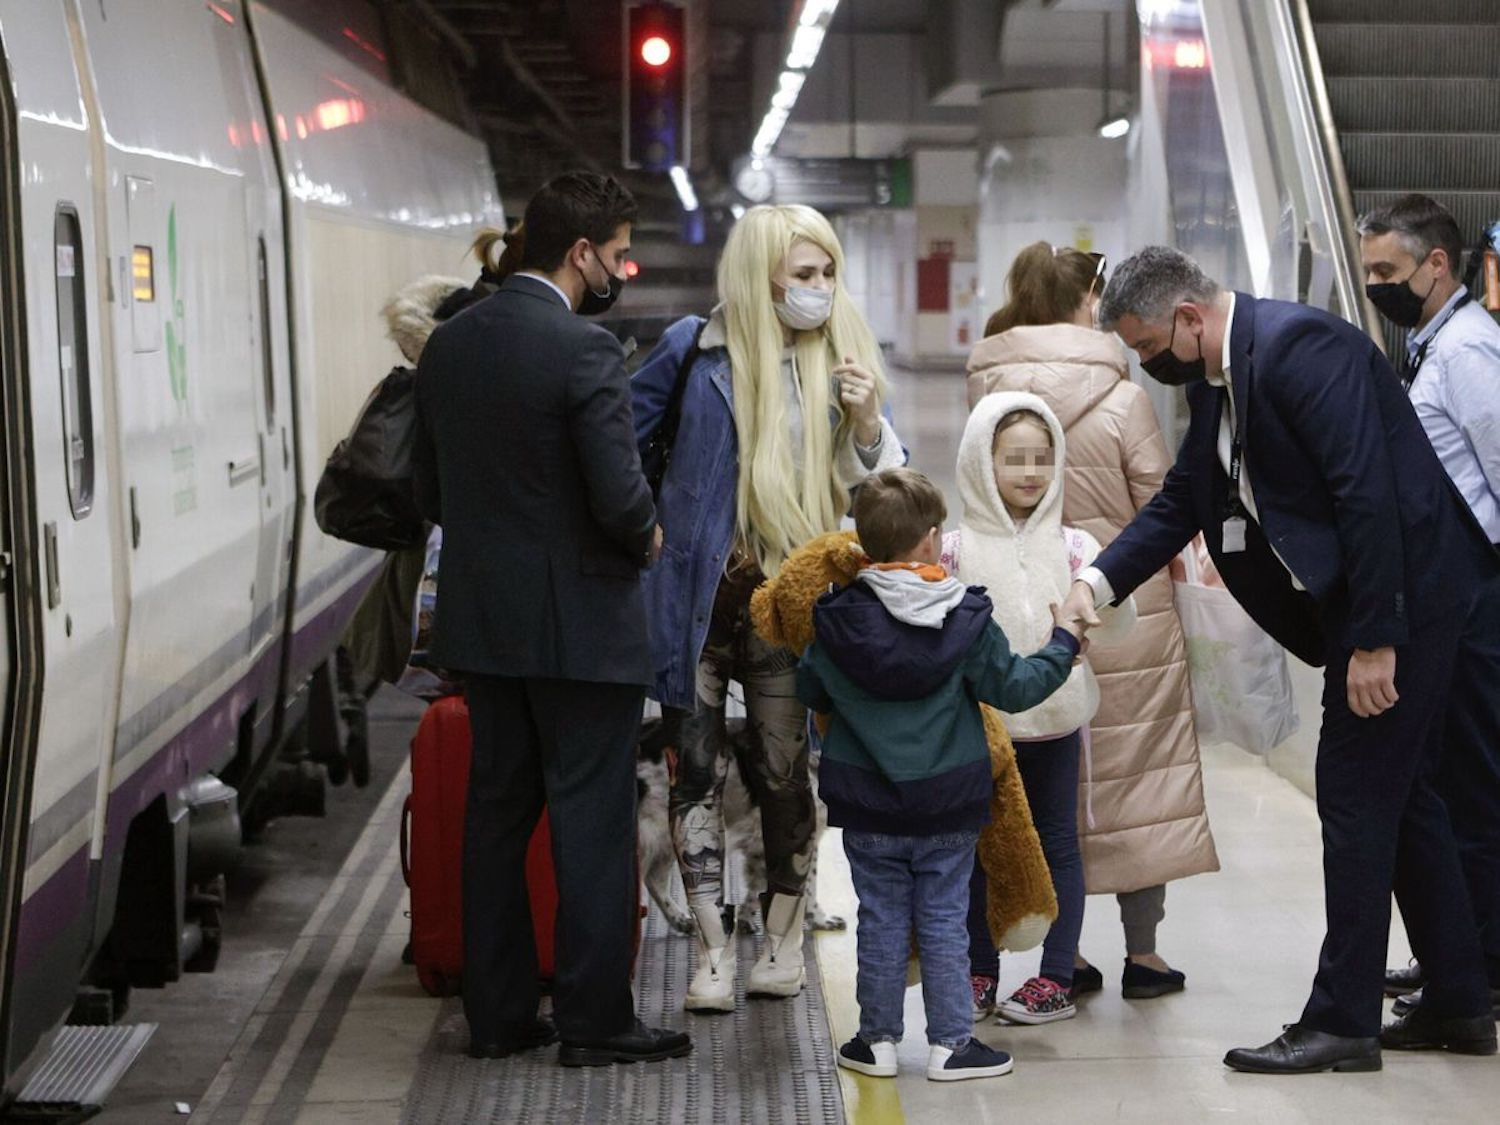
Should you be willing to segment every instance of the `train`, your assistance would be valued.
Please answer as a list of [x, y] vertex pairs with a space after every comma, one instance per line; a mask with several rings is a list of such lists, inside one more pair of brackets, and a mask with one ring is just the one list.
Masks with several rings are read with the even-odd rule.
[[320, 533], [309, 502], [323, 463], [375, 382], [399, 359], [377, 313], [399, 286], [424, 273], [472, 276], [467, 250], [478, 229], [505, 221], [485, 144], [395, 88], [369, 4], [311, 5], [322, 25], [311, 29], [290, 0], [0, 0], [0, 366], [3, 370], [3, 428], [0, 432], [0, 725], [4, 739], [0, 775], [0, 1031], [7, 1099], [36, 1066], [64, 1021], [108, 1023], [135, 987], [160, 985], [213, 963], [224, 873], [240, 843], [241, 814], [277, 786], [322, 785], [314, 743], [332, 694], [331, 654], [381, 558]]

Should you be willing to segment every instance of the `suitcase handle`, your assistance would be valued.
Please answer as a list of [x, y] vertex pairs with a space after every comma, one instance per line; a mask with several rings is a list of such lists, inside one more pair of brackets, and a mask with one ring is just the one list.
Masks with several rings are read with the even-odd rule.
[[408, 794], [403, 803], [399, 834], [399, 856], [404, 881], [407, 886], [411, 886], [409, 848], [409, 828], [412, 811], [412, 795]]

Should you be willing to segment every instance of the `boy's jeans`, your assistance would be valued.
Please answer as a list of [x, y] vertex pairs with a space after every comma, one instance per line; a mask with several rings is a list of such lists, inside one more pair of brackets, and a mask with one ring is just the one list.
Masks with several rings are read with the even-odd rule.
[[843, 841], [859, 903], [857, 941], [857, 997], [860, 1008], [860, 1037], [869, 1043], [902, 1039], [906, 967], [913, 928], [918, 942], [928, 1043], [958, 1050], [972, 1035], [972, 999], [968, 973], [968, 942], [966, 926], [970, 878], [978, 835], [976, 829], [933, 836], [901, 836], [844, 830]]

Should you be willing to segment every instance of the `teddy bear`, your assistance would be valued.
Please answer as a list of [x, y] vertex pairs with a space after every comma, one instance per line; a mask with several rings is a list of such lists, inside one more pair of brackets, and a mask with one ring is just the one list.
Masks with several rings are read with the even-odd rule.
[[[981, 704], [990, 753], [993, 782], [990, 823], [981, 831], [978, 852], [988, 880], [988, 926], [998, 948], [1018, 952], [1041, 944], [1059, 911], [1051, 877], [1029, 810], [1012, 743], [998, 712]], [[769, 643], [801, 654], [814, 639], [813, 611], [816, 600], [831, 589], [848, 585], [868, 561], [853, 531], [838, 531], [815, 538], [792, 553], [775, 577], [762, 584], [751, 597], [751, 621], [758, 634]], [[818, 717], [820, 730], [824, 729], [826, 717]]]

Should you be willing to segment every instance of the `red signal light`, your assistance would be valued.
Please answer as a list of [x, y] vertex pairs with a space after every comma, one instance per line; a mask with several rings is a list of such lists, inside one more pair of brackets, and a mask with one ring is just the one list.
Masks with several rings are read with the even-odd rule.
[[624, 272], [627, 279], [634, 279], [640, 274], [640, 266], [635, 260], [626, 260], [624, 267]]
[[652, 35], [645, 39], [640, 45], [640, 57], [643, 62], [652, 67], [663, 67], [672, 59], [673, 51], [671, 43], [665, 38], [659, 35]]

